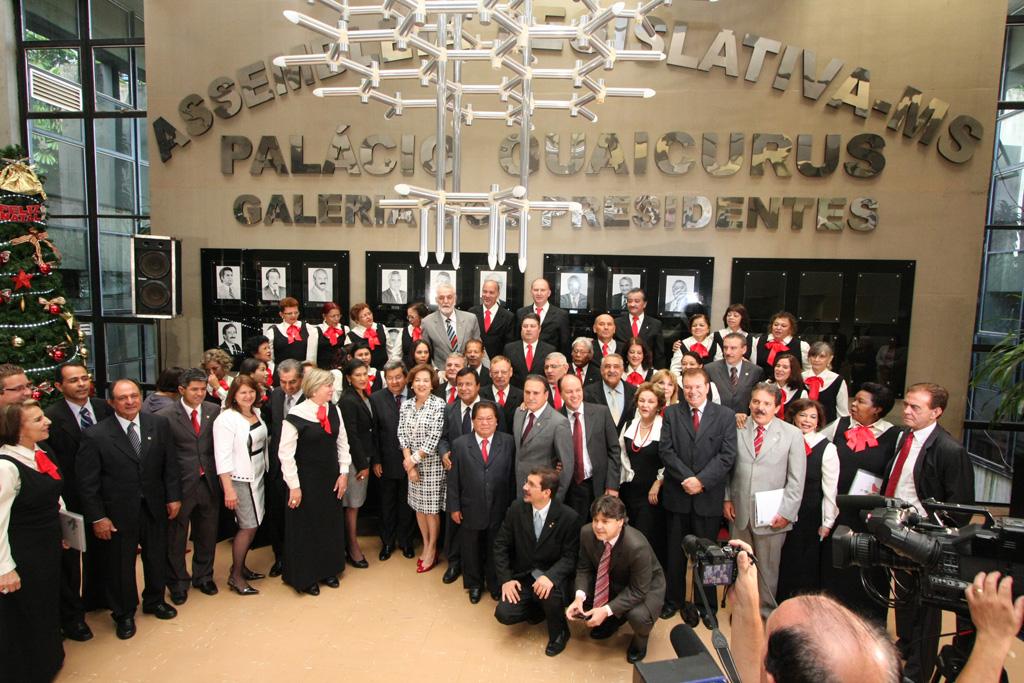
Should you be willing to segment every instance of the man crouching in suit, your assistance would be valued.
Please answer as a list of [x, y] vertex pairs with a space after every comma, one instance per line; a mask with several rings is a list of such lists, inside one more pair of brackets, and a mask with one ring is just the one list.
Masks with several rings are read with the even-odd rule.
[[471, 408], [472, 430], [454, 440], [451, 449], [451, 467], [447, 476], [447, 509], [453, 522], [461, 528], [460, 539], [464, 586], [468, 589], [470, 602], [476, 605], [480, 600], [485, 580], [492, 597], [497, 601], [499, 590], [491, 550], [506, 511], [515, 497], [514, 465], [515, 449], [512, 436], [498, 431], [498, 406], [488, 401], [479, 401]]
[[578, 516], [572, 509], [554, 499], [559, 479], [558, 474], [551, 468], [534, 468], [530, 472], [523, 487], [524, 499], [511, 505], [494, 542], [494, 566], [501, 589], [501, 599], [495, 610], [495, 617], [501, 624], [512, 625], [527, 621], [532, 624], [547, 620], [549, 640], [545, 650], [547, 656], [556, 656], [564, 650], [570, 634], [563, 608], [568, 596], [579, 550]]
[[[577, 567], [575, 599], [565, 612], [568, 618], [584, 621], [593, 639], [608, 639], [628, 620], [634, 634], [627, 651], [627, 661], [633, 664], [646, 658], [649, 635], [662, 610], [666, 589], [665, 577], [654, 552], [642, 532], [626, 525], [625, 505], [619, 498], [605, 494], [594, 501], [591, 509], [592, 523], [583, 527], [580, 533], [580, 549]], [[592, 609], [584, 610], [585, 604], [590, 604]]]

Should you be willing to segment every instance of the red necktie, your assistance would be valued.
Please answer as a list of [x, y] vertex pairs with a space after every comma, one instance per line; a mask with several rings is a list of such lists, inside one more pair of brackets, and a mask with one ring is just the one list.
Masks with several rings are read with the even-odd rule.
[[573, 427], [574, 467], [573, 481], [578, 485], [584, 481], [585, 470], [583, 454], [583, 433], [579, 410], [573, 413], [574, 418]]
[[898, 483], [912, 446], [913, 438], [913, 431], [906, 433], [902, 446], [887, 483], [884, 495], [889, 498], [894, 497]]
[[875, 447], [879, 444], [870, 427], [860, 425], [855, 428], [846, 430], [843, 435], [846, 439], [847, 446], [855, 452], [861, 452], [868, 447]]
[[527, 344], [526, 349], [525, 358], [528, 371], [532, 369], [534, 357], [532, 348], [532, 344]]
[[607, 356], [609, 353], [609, 347], [607, 343], [602, 344], [602, 349], [603, 355]]
[[695, 432], [697, 432], [699, 428], [700, 424], [700, 412], [698, 408], [692, 408], [693, 420], [693, 427]]
[[780, 387], [781, 402], [778, 408], [776, 415], [779, 419], [785, 419], [785, 412], [787, 397], [786, 393], [784, 389]]
[[537, 317], [542, 317], [543, 313], [543, 307], [537, 307], [536, 310], [536, 314], [539, 316]]
[[331, 426], [327, 416], [327, 405], [321, 405], [317, 411], [317, 419], [327, 434], [332, 434]]
[[557, 385], [555, 385], [553, 390], [554, 394], [553, 400], [553, 404], [556, 410], [560, 410], [562, 407], [562, 401], [559, 389]]
[[767, 363], [769, 366], [773, 366], [777, 353], [791, 350], [780, 340], [774, 339], [766, 343], [766, 346], [770, 351], [769, 355], [767, 359]]
[[532, 429], [534, 425], [535, 419], [535, 415], [532, 411], [528, 415], [527, 422], [524, 428], [522, 435], [521, 442], [519, 443], [524, 443]]
[[810, 376], [805, 381], [808, 391], [808, 398], [812, 400], [819, 400], [819, 394], [824, 385], [824, 381], [822, 378], [815, 376]]
[[448, 405], [454, 403], [456, 396], [456, 387], [450, 387], [449, 391], [449, 395], [447, 401]]
[[414, 341], [419, 341], [422, 336], [422, 329], [419, 327], [413, 327], [411, 336]]
[[490, 310], [486, 310], [484, 314], [484, 332], [488, 332], [491, 325], [491, 314]]
[[593, 608], [596, 609], [602, 607], [608, 603], [609, 593], [609, 571], [612, 546], [609, 542], [604, 542], [604, 550], [599, 562], [595, 585], [595, 591], [593, 603]]
[[193, 409], [191, 415], [191, 420], [194, 432], [197, 437], [199, 436], [201, 429], [198, 417], [198, 411], [195, 409]]
[[499, 404], [504, 408], [505, 402], [504, 390], [499, 389], [497, 395]]
[[702, 358], [706, 358], [709, 354], [708, 350], [701, 342], [696, 342], [689, 347], [689, 351], [699, 354]]
[[481, 451], [484, 463], [487, 464], [489, 456], [488, 451], [488, 440], [484, 438], [481, 442]]
[[331, 346], [337, 346], [339, 337], [343, 334], [343, 328], [326, 327], [324, 331], [324, 336], [328, 339]]
[[639, 337], [639, 316], [633, 316], [632, 329], [633, 337]]
[[61, 478], [57, 467], [49, 458], [45, 452], [41, 450], [36, 450], [34, 454], [36, 466], [40, 473], [45, 474], [56, 480], [60, 480]]
[[583, 378], [583, 374], [582, 367], [580, 366], [576, 366], [576, 375], [582, 382]]
[[368, 342], [368, 346], [372, 352], [377, 346], [380, 346], [380, 341], [377, 333], [375, 329], [370, 328], [366, 328], [364, 337]]
[[762, 447], [764, 439], [765, 429], [762, 425], [758, 425], [756, 429], [756, 433], [753, 444], [755, 457], [758, 455]]
[[289, 344], [302, 340], [300, 329], [297, 324], [292, 324], [286, 329], [287, 335], [287, 340]]
[[805, 453], [809, 458], [811, 454], [813, 449], [805, 440]]
[[638, 386], [643, 383], [643, 376], [637, 372], [633, 371], [626, 377], [626, 381], [634, 386]]

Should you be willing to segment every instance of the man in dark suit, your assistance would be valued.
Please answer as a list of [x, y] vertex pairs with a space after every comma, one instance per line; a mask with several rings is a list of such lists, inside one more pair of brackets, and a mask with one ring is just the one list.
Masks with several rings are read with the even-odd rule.
[[456, 379], [458, 374], [466, 365], [466, 361], [464, 355], [460, 352], [452, 352], [445, 361], [444, 366], [444, 377], [433, 393], [442, 398], [443, 398], [449, 406], [457, 401], [457, 394]]
[[582, 384], [575, 375], [567, 375], [560, 380], [561, 392], [565, 403], [563, 412], [567, 416], [573, 439], [574, 473], [564, 500], [578, 515], [581, 525], [588, 522], [592, 501], [604, 494], [618, 495], [621, 467], [620, 445], [615, 424], [607, 408], [599, 403], [584, 403], [584, 392]]
[[[734, 411], [709, 401], [710, 381], [703, 369], [688, 369], [682, 375], [682, 391], [685, 401], [666, 407], [659, 444], [660, 457], [665, 468], [663, 484], [661, 488], [662, 503], [668, 513], [667, 594], [661, 617], [668, 619], [684, 604], [686, 560], [681, 547], [683, 537], [692, 534], [704, 539], [716, 540], [719, 530], [726, 484], [737, 454], [737, 437]], [[717, 597], [715, 586], [704, 586], [711, 610], [716, 611]], [[696, 591], [701, 590], [694, 571], [694, 600], [700, 612], [704, 605]]]
[[488, 358], [492, 359], [503, 353], [505, 346], [515, 340], [517, 335], [517, 326], [515, 314], [499, 304], [500, 284], [493, 280], [486, 280], [481, 284], [480, 304], [471, 308], [469, 312], [476, 315], [482, 339]]
[[600, 370], [598, 365], [593, 362], [594, 355], [593, 346], [593, 340], [587, 337], [578, 337], [572, 344], [572, 364], [569, 371], [580, 379], [584, 387], [600, 381]]
[[452, 445], [450, 469], [447, 482], [447, 510], [453, 522], [460, 527], [461, 554], [464, 571], [464, 587], [469, 590], [470, 603], [479, 603], [485, 582], [492, 597], [497, 600], [500, 594], [491, 551], [494, 541], [509, 505], [515, 499], [514, 468], [515, 451], [512, 436], [498, 431], [499, 411], [497, 406], [490, 402], [477, 402], [472, 409], [472, 430], [454, 441]]
[[545, 650], [546, 655], [555, 656], [564, 650], [570, 634], [563, 608], [570, 592], [570, 581], [576, 566], [579, 547], [578, 517], [571, 509], [554, 499], [558, 483], [558, 474], [550, 468], [536, 468], [530, 472], [523, 488], [525, 499], [511, 504], [494, 542], [494, 563], [496, 575], [501, 587], [501, 598], [495, 610], [495, 618], [502, 624], [511, 625], [523, 622], [538, 623], [542, 618], [547, 620], [549, 640]]
[[520, 321], [520, 332], [521, 340], [509, 343], [504, 350], [504, 356], [508, 358], [512, 366], [513, 372], [511, 383], [518, 388], [522, 388], [526, 377], [531, 374], [542, 374], [545, 360], [548, 354], [557, 350], [554, 346], [540, 339], [541, 331], [540, 318], [534, 313], [526, 313]]
[[[893, 459], [887, 468], [882, 488], [885, 496], [899, 498], [912, 504], [922, 516], [928, 514], [920, 501], [931, 498], [944, 502], [970, 504], [974, 499], [974, 471], [965, 448], [937, 423], [948, 403], [948, 391], [936, 384], [918, 383], [907, 388], [904, 399], [903, 420], [908, 429], [899, 437]], [[906, 662], [904, 675], [914, 681], [931, 679], [937, 653], [942, 613], [936, 608], [908, 605], [895, 608], [897, 646]], [[914, 577], [902, 572], [899, 580], [914, 582]]]
[[[206, 595], [215, 595], [219, 591], [213, 580], [213, 570], [221, 497], [221, 490], [216, 469], [213, 440], [213, 424], [220, 411], [220, 407], [204, 401], [207, 377], [202, 370], [192, 368], [182, 373], [179, 379], [180, 400], [162, 409], [157, 413], [168, 420], [173, 441], [172, 454], [177, 460], [181, 480], [182, 506], [178, 516], [168, 524], [168, 587], [174, 605], [185, 604], [190, 583]], [[192, 575], [187, 572], [185, 559], [187, 542], [191, 534], [193, 542]]]
[[486, 399], [494, 401], [503, 410], [504, 420], [503, 432], [511, 434], [516, 410], [523, 402], [523, 394], [521, 389], [514, 386], [510, 383], [513, 375], [512, 364], [506, 356], [496, 356], [491, 359], [489, 372], [492, 382], [489, 386], [481, 388], [481, 396]]
[[619, 343], [616, 339], [616, 321], [608, 312], [596, 316], [593, 327], [595, 337], [592, 341], [592, 357], [599, 366], [605, 356], [616, 353], [623, 356], [626, 350], [624, 345]]
[[406, 387], [407, 375], [403, 362], [393, 360], [385, 364], [383, 371], [387, 390], [371, 393], [370, 401], [380, 446], [373, 454], [371, 459], [372, 469], [380, 484], [381, 515], [380, 532], [382, 543], [379, 559], [383, 561], [389, 559], [397, 544], [406, 558], [414, 558], [415, 528], [415, 514], [407, 502], [408, 490], [408, 477], [403, 465], [403, 452], [398, 440], [398, 422], [401, 405], [408, 397]]
[[466, 342], [465, 351], [465, 355], [466, 367], [473, 369], [476, 373], [481, 386], [486, 386], [490, 384], [491, 380], [488, 369], [485, 365], [485, 349], [482, 340], [478, 339], [472, 339]]
[[531, 314], [538, 316], [540, 327], [540, 340], [552, 346], [556, 350], [569, 354], [570, 331], [569, 318], [565, 310], [553, 305], [549, 301], [551, 293], [550, 284], [544, 278], [537, 278], [531, 285], [531, 293], [534, 305], [522, 307], [516, 311], [516, 320], [520, 325], [526, 315]]
[[83, 433], [78, 458], [78, 484], [86, 522], [90, 524], [107, 561], [105, 578], [108, 600], [120, 639], [130, 639], [136, 632], [134, 616], [139, 601], [136, 580], [136, 550], [141, 544], [145, 586], [143, 593], [143, 612], [166, 620], [178, 614], [164, 599], [167, 558], [167, 520], [176, 518], [181, 506], [181, 483], [177, 460], [171, 451], [173, 441], [166, 417], [141, 413], [141, 392], [134, 380], [122, 379], [115, 382], [111, 390], [111, 403], [115, 413]]
[[572, 439], [567, 419], [548, 404], [547, 382], [541, 375], [529, 375], [523, 386], [523, 407], [515, 412], [512, 434], [516, 444], [516, 486], [522, 488], [530, 471], [538, 467], [550, 467], [554, 469], [561, 465], [559, 488], [555, 495], [562, 501], [573, 475]]
[[602, 381], [591, 385], [584, 390], [584, 401], [601, 404], [608, 409], [615, 423], [617, 432], [621, 432], [622, 428], [631, 421], [635, 413], [634, 397], [636, 388], [621, 379], [625, 367], [622, 357], [617, 354], [610, 354], [602, 359], [600, 370]]
[[729, 333], [723, 338], [722, 347], [723, 359], [709, 363], [705, 367], [709, 377], [718, 389], [722, 404], [737, 413], [749, 414], [751, 394], [754, 386], [764, 378], [762, 369], [745, 358], [747, 343], [746, 337], [738, 333]]
[[665, 345], [662, 335], [662, 324], [660, 320], [645, 314], [647, 303], [645, 291], [639, 288], [634, 288], [627, 294], [627, 312], [622, 315], [615, 320], [616, 331], [615, 336], [616, 340], [623, 345], [623, 352], [629, 339], [635, 336], [643, 340], [651, 350], [653, 355], [653, 367], [658, 368], [668, 367], [665, 361]]
[[268, 452], [268, 469], [265, 486], [266, 496], [265, 516], [263, 522], [272, 547], [275, 560], [268, 573], [273, 577], [279, 576], [283, 570], [284, 516], [288, 491], [281, 472], [281, 464], [278, 456], [283, 422], [290, 409], [304, 400], [301, 385], [303, 371], [301, 363], [293, 359], [288, 359], [281, 362], [277, 369], [278, 375], [278, 386], [272, 390], [268, 403], [266, 419], [270, 440]]
[[[80, 514], [84, 512], [78, 492], [76, 466], [82, 432], [113, 414], [110, 408], [104, 401], [90, 398], [93, 385], [91, 376], [84, 364], [79, 361], [73, 361], [56, 368], [55, 386], [64, 397], [47, 408], [45, 413], [52, 423], [47, 441], [55, 454], [64, 484], [62, 496], [68, 510]], [[94, 636], [85, 621], [85, 612], [104, 605], [101, 556], [95, 552], [82, 553], [70, 548], [62, 551], [61, 584], [61, 623], [64, 636], [75, 641], [86, 641]]]
[[565, 612], [569, 619], [584, 619], [592, 639], [608, 639], [628, 620], [634, 634], [627, 651], [627, 661], [634, 663], [645, 659], [649, 634], [661, 611], [665, 595], [665, 577], [653, 550], [641, 531], [626, 525], [625, 504], [617, 497], [606, 495], [596, 499], [592, 507], [592, 523], [582, 527], [580, 534], [580, 552], [577, 566], [575, 599]]

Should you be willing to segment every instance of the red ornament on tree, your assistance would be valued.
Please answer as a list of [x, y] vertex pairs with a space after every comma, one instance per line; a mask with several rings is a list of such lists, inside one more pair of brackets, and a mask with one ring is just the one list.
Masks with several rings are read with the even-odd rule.
[[39, 262], [38, 268], [41, 274], [48, 275], [52, 269], [51, 265], [45, 262]]
[[16, 291], [22, 288], [31, 289], [31, 279], [33, 276], [25, 272], [22, 268], [16, 276], [10, 277], [14, 284], [14, 290]]
[[56, 315], [60, 314], [61, 310], [60, 308], [61, 307], [56, 304], [51, 304], [48, 309], [51, 314]]
[[60, 362], [65, 359], [65, 352], [61, 349], [58, 348], [53, 351], [52, 356], [54, 360]]
[[38, 401], [42, 398], [43, 394], [40, 390], [36, 389], [34, 390], [33, 390], [31, 395], [33, 400]]

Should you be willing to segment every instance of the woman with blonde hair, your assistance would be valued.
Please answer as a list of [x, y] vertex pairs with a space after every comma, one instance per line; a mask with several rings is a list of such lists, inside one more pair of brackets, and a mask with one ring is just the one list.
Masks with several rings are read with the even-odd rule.
[[228, 374], [233, 366], [233, 358], [220, 348], [212, 348], [205, 351], [202, 358], [201, 367], [208, 375], [207, 400], [222, 406], [233, 378]]

